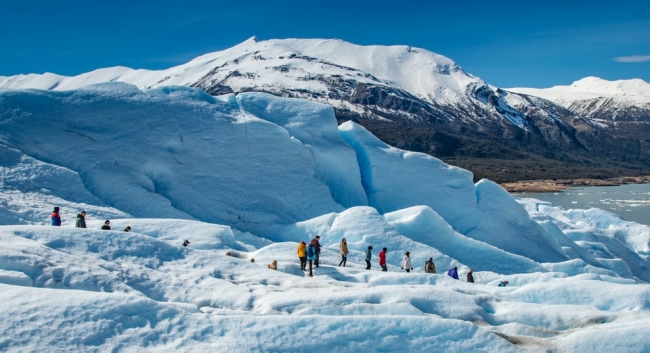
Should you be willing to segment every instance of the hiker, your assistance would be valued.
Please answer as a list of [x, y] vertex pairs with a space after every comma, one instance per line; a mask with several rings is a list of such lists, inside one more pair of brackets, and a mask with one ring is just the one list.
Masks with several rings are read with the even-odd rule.
[[510, 283], [507, 280], [505, 281], [501, 281], [499, 285], [497, 286], [501, 287], [505, 287]]
[[124, 230], [124, 232], [130, 232], [131, 231], [131, 227], [129, 226], [127, 226]]
[[106, 220], [104, 224], [101, 228], [103, 230], [108, 230], [112, 229], [110, 227], [110, 221], [108, 220]]
[[434, 274], [436, 273], [435, 265], [431, 257], [425, 264], [424, 269], [425, 273], [429, 273]]
[[316, 235], [314, 239], [311, 240], [310, 245], [313, 245], [315, 249], [315, 258], [313, 263], [316, 269], [317, 268], [319, 267], [319, 259], [321, 250], [321, 246], [319, 241], [320, 237], [319, 235]]
[[254, 258], [251, 258], [250, 261], [251, 263], [255, 263], [255, 262]]
[[410, 257], [410, 252], [407, 251], [404, 256], [403, 259], [401, 268], [405, 270], [408, 274], [413, 269], [411, 264]]
[[59, 207], [54, 207], [53, 213], [51, 215], [51, 225], [54, 226], [61, 226], [61, 218], [59, 212]]
[[345, 238], [343, 238], [340, 244], [340, 253], [342, 257], [342, 259], [338, 266], [340, 267], [342, 263], [343, 267], [345, 267], [347, 259], [348, 250], [347, 243]]
[[386, 258], [387, 249], [385, 246], [379, 254], [379, 264], [382, 269], [382, 271], [386, 272], [387, 271]]
[[277, 261], [275, 260], [273, 260], [271, 264], [268, 265], [268, 268], [273, 270], [277, 270]]
[[190, 244], [189, 240], [185, 240], [183, 243], [183, 246], [186, 247]]
[[297, 252], [298, 258], [299, 256], [301, 270], [304, 271], [306, 270], [306, 244], [303, 240], [297, 247]]
[[473, 273], [473, 269], [470, 268], [467, 274], [467, 282], [472, 283], [474, 283]]
[[451, 277], [458, 280], [459, 279], [457, 271], [457, 267], [453, 267], [455, 268], [450, 269], [447, 274]]
[[365, 260], [367, 265], [366, 270], [370, 270], [371, 268], [371, 258], [372, 254], [371, 252], [373, 248], [372, 246], [368, 246], [367, 250], [365, 252]]
[[86, 217], [86, 211], [80, 211], [82, 212], [78, 214], [76, 220], [75, 227], [80, 228], [86, 228], [85, 215]]
[[313, 261], [317, 259], [317, 252], [316, 247], [314, 244], [314, 238], [307, 247], [307, 250], [306, 255], [309, 265], [309, 277], [313, 277], [312, 267]]

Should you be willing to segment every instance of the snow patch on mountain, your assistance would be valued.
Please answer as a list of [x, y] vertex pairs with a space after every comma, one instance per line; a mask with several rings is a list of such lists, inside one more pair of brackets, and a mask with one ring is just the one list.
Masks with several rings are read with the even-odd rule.
[[550, 100], [566, 107], [569, 107], [577, 101], [605, 98], [611, 98], [625, 105], [650, 105], [650, 83], [640, 79], [608, 81], [597, 77], [587, 77], [566, 86], [556, 86], [544, 89], [530, 88], [507, 88], [508, 91], [535, 96]]

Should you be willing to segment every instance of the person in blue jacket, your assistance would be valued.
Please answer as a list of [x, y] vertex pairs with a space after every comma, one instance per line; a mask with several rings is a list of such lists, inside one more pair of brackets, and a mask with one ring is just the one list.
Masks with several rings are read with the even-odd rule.
[[306, 256], [308, 261], [309, 267], [309, 272], [308, 276], [313, 278], [313, 269], [312, 271], [313, 262], [318, 259], [318, 250], [317, 246], [318, 242], [316, 238], [314, 238], [307, 247], [306, 250]]
[[51, 214], [51, 218], [52, 226], [61, 226], [61, 218], [59, 212], [59, 207], [54, 207], [53, 213]]
[[449, 270], [447, 274], [451, 277], [458, 280], [459, 279], [457, 269], [457, 267], [453, 267], [455, 268]]

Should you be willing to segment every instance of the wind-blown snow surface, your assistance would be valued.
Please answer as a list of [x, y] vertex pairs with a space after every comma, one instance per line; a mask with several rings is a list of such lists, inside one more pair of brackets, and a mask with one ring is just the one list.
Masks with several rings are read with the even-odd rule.
[[[142, 91], [131, 85], [112, 83], [61, 92], [28, 90], [0, 92], [0, 241], [0, 305], [2, 309], [0, 350], [136, 351], [196, 351], [202, 349], [225, 351], [585, 351], [604, 350], [636, 352], [650, 349], [646, 336], [650, 322], [649, 227], [627, 222], [602, 210], [563, 211], [536, 200], [515, 200], [499, 186], [485, 179], [474, 185], [471, 174], [426, 155], [399, 150], [386, 145], [351, 121], [338, 127], [330, 106], [256, 93], [211, 97], [197, 89], [173, 87]], [[300, 240], [308, 241], [316, 234], [321, 234], [322, 261], [313, 278], [305, 277], [297, 262], [296, 247]], [[63, 227], [46, 226], [52, 206], [62, 207]], [[349, 241], [348, 267], [339, 267], [339, 243], [344, 236]], [[388, 247], [388, 273], [377, 271], [377, 255], [382, 247]], [[82, 208], [88, 212], [88, 229], [74, 229], [74, 217]], [[399, 269], [403, 253], [410, 250], [414, 271], [408, 274]], [[439, 274], [424, 274], [422, 268], [427, 258], [434, 259]], [[364, 249], [373, 245], [372, 271], [365, 270]], [[443, 273], [457, 265], [462, 281], [455, 281]], [[464, 282], [468, 268], [474, 268], [475, 284]], [[98, 230], [108, 217], [115, 231]], [[273, 260], [279, 261], [278, 272], [265, 268]], [[500, 280], [509, 280], [510, 287], [496, 287]], [[188, 248], [180, 246], [185, 238], [192, 242]], [[129, 224], [132, 233], [120, 231]]]

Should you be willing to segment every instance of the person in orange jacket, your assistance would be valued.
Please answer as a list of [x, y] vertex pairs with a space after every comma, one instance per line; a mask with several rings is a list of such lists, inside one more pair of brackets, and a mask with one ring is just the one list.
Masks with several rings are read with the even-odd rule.
[[305, 271], [306, 269], [306, 264], [307, 260], [306, 255], [306, 244], [303, 240], [297, 247], [297, 253], [300, 260], [301, 271]]

